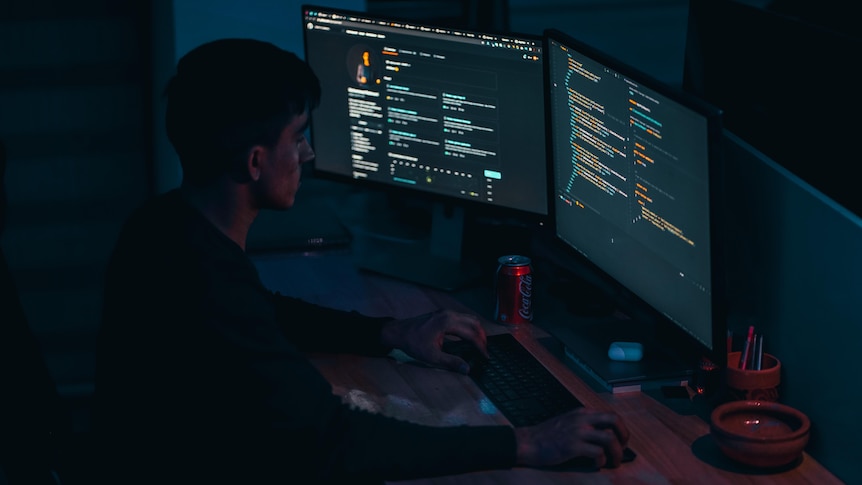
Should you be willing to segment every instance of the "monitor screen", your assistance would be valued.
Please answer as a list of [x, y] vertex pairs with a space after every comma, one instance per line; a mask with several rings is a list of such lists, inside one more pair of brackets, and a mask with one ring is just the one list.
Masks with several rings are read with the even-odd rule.
[[862, 52], [862, 40], [847, 33], [766, 8], [730, 0], [692, 0], [690, 4], [686, 44], [683, 85], [685, 90], [722, 109], [724, 127], [741, 138], [805, 181], [855, 214], [862, 215], [862, 194], [853, 175], [856, 157], [851, 146], [858, 133], [857, 125], [852, 122], [848, 102], [858, 89], [858, 80], [848, 72], [848, 63]]
[[557, 240], [612, 286], [619, 289], [638, 310], [655, 317], [656, 325], [677, 329], [684, 346], [690, 343], [709, 357], [724, 355], [726, 329], [723, 313], [716, 210], [720, 187], [721, 112], [555, 29], [545, 31], [546, 45], [550, 147], [553, 181], [553, 206], [554, 228]]
[[[415, 21], [380, 17], [366, 13], [303, 5], [305, 58], [322, 82], [322, 101], [311, 117], [311, 137], [316, 156], [314, 164], [315, 175], [384, 191], [423, 197], [445, 207], [433, 212], [432, 232], [438, 231], [437, 220], [471, 208], [541, 220], [549, 215], [548, 169], [545, 145], [542, 42], [540, 36], [493, 34], [426, 25]], [[445, 245], [461, 236], [461, 218], [448, 224], [448, 235], [430, 234]], [[401, 271], [406, 260], [429, 259], [418, 254], [399, 263], [381, 262], [383, 272]], [[460, 244], [455, 243], [450, 250], [430, 251], [452, 261], [459, 261]], [[410, 267], [409, 279], [423, 279], [422, 270]], [[386, 251], [376, 251], [375, 258], [383, 258]], [[445, 272], [462, 271], [456, 267]]]

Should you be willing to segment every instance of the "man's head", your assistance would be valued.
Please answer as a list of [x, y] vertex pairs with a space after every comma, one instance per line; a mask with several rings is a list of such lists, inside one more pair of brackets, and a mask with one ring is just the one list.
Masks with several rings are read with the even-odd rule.
[[[270, 43], [248, 39], [223, 39], [204, 44], [194, 49], [181, 58], [165, 92], [167, 100], [166, 125], [168, 136], [180, 159], [185, 183], [196, 186], [205, 186], [226, 173], [240, 182], [248, 179], [248, 163], [255, 147], [276, 150], [287, 126], [302, 117], [307, 120], [308, 112], [319, 104], [320, 86], [318, 79], [305, 62], [293, 54]], [[305, 140], [305, 154], [299, 154], [307, 158], [314, 156]], [[305, 128], [305, 123], [300, 123], [293, 128]]]

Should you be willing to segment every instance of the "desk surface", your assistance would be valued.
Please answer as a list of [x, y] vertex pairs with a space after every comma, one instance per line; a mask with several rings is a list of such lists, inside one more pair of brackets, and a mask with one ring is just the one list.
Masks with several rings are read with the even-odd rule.
[[[367, 314], [406, 317], [442, 308], [448, 308], [473, 313], [481, 318], [488, 334], [511, 331], [519, 341], [550, 369], [561, 382], [586, 406], [598, 409], [611, 409], [623, 416], [631, 432], [630, 447], [638, 453], [637, 459], [618, 468], [595, 471], [549, 471], [525, 468], [491, 471], [408, 482], [419, 484], [460, 484], [647, 483], [651, 484], [674, 483], [808, 483], [825, 484], [842, 482], [806, 453], [797, 465], [786, 470], [765, 473], [740, 467], [724, 457], [711, 440], [708, 423], [696, 414], [678, 412], [646, 393], [634, 392], [619, 394], [600, 392], [579, 377], [539, 341], [549, 335], [536, 325], [513, 327], [491, 322], [489, 294], [482, 290], [447, 293], [356, 270], [346, 249], [307, 253], [258, 255], [254, 258], [264, 283], [273, 290], [312, 302]], [[397, 352], [389, 358], [369, 358], [350, 355], [312, 355], [312, 361], [331, 382], [335, 391], [357, 406], [428, 425], [489, 424], [508, 423], [501, 414], [483, 412], [481, 392], [467, 376], [419, 365]]]

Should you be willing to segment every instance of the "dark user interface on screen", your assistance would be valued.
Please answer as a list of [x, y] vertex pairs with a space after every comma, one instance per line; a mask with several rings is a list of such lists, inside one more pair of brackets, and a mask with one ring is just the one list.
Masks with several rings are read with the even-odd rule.
[[543, 215], [548, 213], [541, 39], [461, 31], [373, 17], [360, 13], [308, 8], [304, 10], [306, 59], [322, 81], [322, 105], [312, 113], [312, 138], [316, 154], [315, 172], [358, 181], [397, 187]]

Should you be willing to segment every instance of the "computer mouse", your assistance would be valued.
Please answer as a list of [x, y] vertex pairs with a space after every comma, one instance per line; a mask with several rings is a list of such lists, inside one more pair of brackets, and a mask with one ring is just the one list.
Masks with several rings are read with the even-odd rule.
[[642, 344], [635, 342], [616, 341], [611, 343], [608, 350], [608, 356], [611, 360], [632, 362], [641, 360], [643, 356], [643, 348]]

